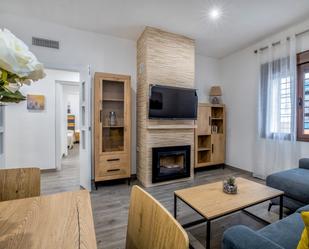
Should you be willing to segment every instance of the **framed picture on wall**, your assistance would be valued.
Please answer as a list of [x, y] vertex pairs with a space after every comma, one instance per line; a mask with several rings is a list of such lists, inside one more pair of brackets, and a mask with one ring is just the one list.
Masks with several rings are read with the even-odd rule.
[[32, 95], [28, 94], [27, 97], [27, 109], [30, 110], [44, 110], [45, 108], [45, 96], [43, 95]]

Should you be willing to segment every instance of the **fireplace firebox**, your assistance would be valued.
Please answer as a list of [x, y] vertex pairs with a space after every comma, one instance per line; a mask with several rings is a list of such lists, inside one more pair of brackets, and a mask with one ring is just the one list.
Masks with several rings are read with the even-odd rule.
[[182, 178], [190, 177], [190, 166], [191, 162], [190, 158], [191, 146], [186, 144], [185, 146], [163, 147], [156, 148], [152, 148], [152, 162], [153, 166], [152, 171], [152, 182], [154, 183], [171, 180]]

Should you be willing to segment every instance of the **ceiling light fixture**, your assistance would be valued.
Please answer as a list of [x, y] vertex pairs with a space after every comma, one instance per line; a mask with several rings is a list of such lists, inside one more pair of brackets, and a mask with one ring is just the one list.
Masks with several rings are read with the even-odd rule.
[[216, 20], [220, 18], [222, 15], [222, 11], [218, 8], [215, 7], [213, 8], [209, 11], [209, 16], [212, 20]]

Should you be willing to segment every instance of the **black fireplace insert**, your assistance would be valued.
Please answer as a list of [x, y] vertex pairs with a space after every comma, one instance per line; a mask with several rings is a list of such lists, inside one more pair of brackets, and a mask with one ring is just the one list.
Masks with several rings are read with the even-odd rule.
[[185, 146], [163, 147], [156, 148], [152, 148], [152, 162], [153, 166], [152, 171], [152, 182], [154, 183], [171, 180], [182, 178], [190, 177], [190, 166], [191, 162], [190, 158], [191, 146], [186, 144]]

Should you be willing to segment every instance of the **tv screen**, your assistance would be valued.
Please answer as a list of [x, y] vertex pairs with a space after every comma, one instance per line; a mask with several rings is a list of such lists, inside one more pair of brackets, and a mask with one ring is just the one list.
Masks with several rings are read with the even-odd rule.
[[197, 110], [198, 98], [195, 89], [191, 89], [174, 87], [163, 86], [157, 85], [152, 85], [150, 88], [149, 111], [149, 119], [180, 119], [195, 120], [197, 116]]

